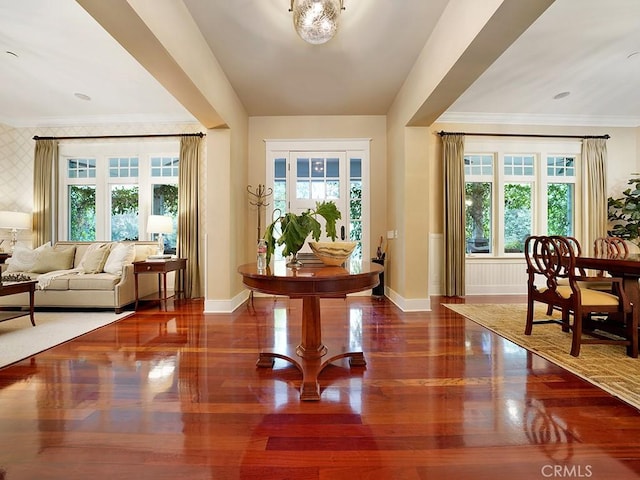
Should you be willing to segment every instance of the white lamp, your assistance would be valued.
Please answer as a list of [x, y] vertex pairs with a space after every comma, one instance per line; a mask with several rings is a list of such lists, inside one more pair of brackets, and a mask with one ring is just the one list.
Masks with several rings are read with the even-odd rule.
[[159, 215], [151, 215], [148, 217], [147, 228], [147, 233], [157, 233], [158, 235], [157, 242], [158, 240], [158, 254], [161, 255], [164, 253], [164, 243], [163, 234], [173, 233], [173, 222], [171, 217]]
[[293, 19], [294, 27], [297, 33], [302, 39], [311, 44], [323, 44], [330, 40], [335, 34], [337, 30], [339, 15], [344, 8], [343, 4], [343, 0], [291, 0], [291, 5], [289, 11], [293, 12]]
[[26, 230], [31, 228], [31, 214], [22, 212], [4, 211], [0, 211], [0, 228], [9, 229], [11, 230], [11, 242], [10, 240], [11, 251], [13, 251], [17, 242], [17, 230]]

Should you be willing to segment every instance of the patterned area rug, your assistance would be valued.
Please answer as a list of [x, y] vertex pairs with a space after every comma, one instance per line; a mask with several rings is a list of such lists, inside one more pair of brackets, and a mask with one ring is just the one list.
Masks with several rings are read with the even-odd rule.
[[[640, 358], [634, 359], [626, 355], [626, 347], [607, 345], [582, 345], [579, 358], [570, 355], [571, 337], [569, 333], [563, 333], [559, 324], [546, 324], [534, 325], [531, 337], [524, 335], [526, 316], [526, 304], [447, 304], [446, 307], [483, 326], [522, 347], [566, 369], [639, 409], [640, 409]], [[545, 314], [546, 307], [539, 304], [536, 308], [535, 319], [551, 318]]]

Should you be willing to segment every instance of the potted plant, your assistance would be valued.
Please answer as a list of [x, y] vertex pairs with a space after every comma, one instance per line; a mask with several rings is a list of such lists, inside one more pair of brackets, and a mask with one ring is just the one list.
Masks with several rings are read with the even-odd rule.
[[634, 187], [628, 188], [622, 192], [622, 197], [618, 198], [608, 197], [608, 218], [610, 225], [609, 235], [622, 238], [640, 246], [640, 178], [632, 178], [627, 182]]
[[[297, 260], [297, 254], [304, 244], [310, 234], [315, 241], [319, 240], [323, 228], [317, 219], [318, 215], [325, 220], [325, 235], [335, 241], [336, 237], [336, 222], [342, 215], [333, 201], [316, 202], [316, 208], [307, 210], [299, 214], [289, 213], [281, 214], [266, 228], [264, 236], [267, 246], [266, 260], [268, 265], [277, 245], [284, 245], [283, 256], [287, 257], [291, 255], [292, 259], [286, 265], [290, 267], [298, 267], [302, 264]], [[276, 237], [279, 229], [280, 235]]]

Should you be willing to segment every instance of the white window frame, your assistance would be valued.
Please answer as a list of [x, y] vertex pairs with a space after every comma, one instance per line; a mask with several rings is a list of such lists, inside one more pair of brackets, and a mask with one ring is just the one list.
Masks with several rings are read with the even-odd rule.
[[[348, 170], [350, 158], [356, 157], [361, 159], [362, 163], [362, 251], [363, 259], [370, 258], [370, 145], [371, 139], [265, 139], [266, 149], [266, 185], [271, 188], [274, 184], [274, 161], [278, 158], [286, 158], [287, 162], [286, 180], [289, 187], [291, 181], [289, 165], [290, 152], [329, 152], [342, 151], [346, 153], [347, 171], [347, 183], [350, 180]], [[273, 201], [266, 209], [267, 225], [273, 216]], [[349, 211], [343, 213], [345, 225], [349, 225]], [[350, 188], [347, 188], [348, 196]]]
[[[551, 183], [575, 183], [574, 228], [575, 236], [580, 239], [583, 229], [582, 220], [583, 198], [581, 148], [581, 140], [559, 139], [538, 139], [522, 138], [524, 139], [480, 137], [474, 138], [470, 137], [465, 140], [465, 155], [492, 155], [494, 159], [492, 187], [492, 226], [491, 253], [466, 253], [467, 258], [505, 258], [522, 257], [523, 253], [505, 253], [504, 224], [504, 183], [531, 182], [530, 177], [505, 177], [504, 172], [504, 157], [510, 155], [535, 155], [534, 167], [532, 209], [533, 207], [532, 234], [547, 234], [547, 185]], [[574, 182], [568, 178], [547, 176], [546, 159], [553, 156], [565, 156], [575, 158], [575, 171]], [[486, 176], [469, 177], [465, 176], [465, 181], [487, 181]]]
[[[96, 241], [110, 241], [110, 186], [114, 184], [138, 185], [139, 189], [138, 229], [140, 239], [152, 240], [152, 234], [146, 231], [147, 218], [152, 213], [152, 185], [161, 184], [178, 184], [178, 177], [151, 177], [151, 157], [179, 157], [179, 140], [164, 140], [136, 143], [72, 143], [59, 145], [58, 180], [58, 201], [59, 211], [57, 228], [59, 240], [68, 240], [69, 211], [68, 198], [68, 185], [81, 185], [92, 184], [95, 180], [96, 190]], [[139, 159], [138, 175], [137, 179], [129, 177], [108, 177], [109, 159], [113, 157], [135, 157]], [[96, 177], [72, 179], [67, 177], [67, 162], [73, 158], [96, 158]]]

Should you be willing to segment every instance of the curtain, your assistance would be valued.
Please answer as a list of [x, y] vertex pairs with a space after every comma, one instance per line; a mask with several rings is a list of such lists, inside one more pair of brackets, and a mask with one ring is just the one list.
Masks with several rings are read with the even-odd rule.
[[583, 173], [586, 177], [586, 181], [582, 183], [586, 186], [585, 218], [587, 219], [586, 232], [586, 237], [583, 241], [583, 245], [593, 245], [596, 238], [607, 236], [608, 224], [607, 189], [606, 168], [607, 170], [607, 156], [606, 139], [602, 138], [585, 138], [582, 142], [582, 157], [585, 168]]
[[54, 213], [55, 206], [54, 185], [53, 181], [54, 169], [58, 161], [58, 142], [55, 140], [36, 140], [34, 158], [33, 208], [32, 225], [32, 241], [35, 248], [49, 241], [53, 242], [54, 219], [58, 217]]
[[197, 298], [203, 295], [201, 283], [200, 259], [199, 198], [199, 172], [202, 138], [198, 136], [182, 136], [180, 146], [178, 202], [177, 256], [187, 259], [187, 266], [183, 285], [185, 298]]
[[444, 247], [445, 251], [444, 270], [445, 296], [465, 296], [465, 253], [466, 249], [465, 228], [465, 194], [464, 171], [464, 134], [450, 134], [442, 136], [443, 147], [444, 179]]

